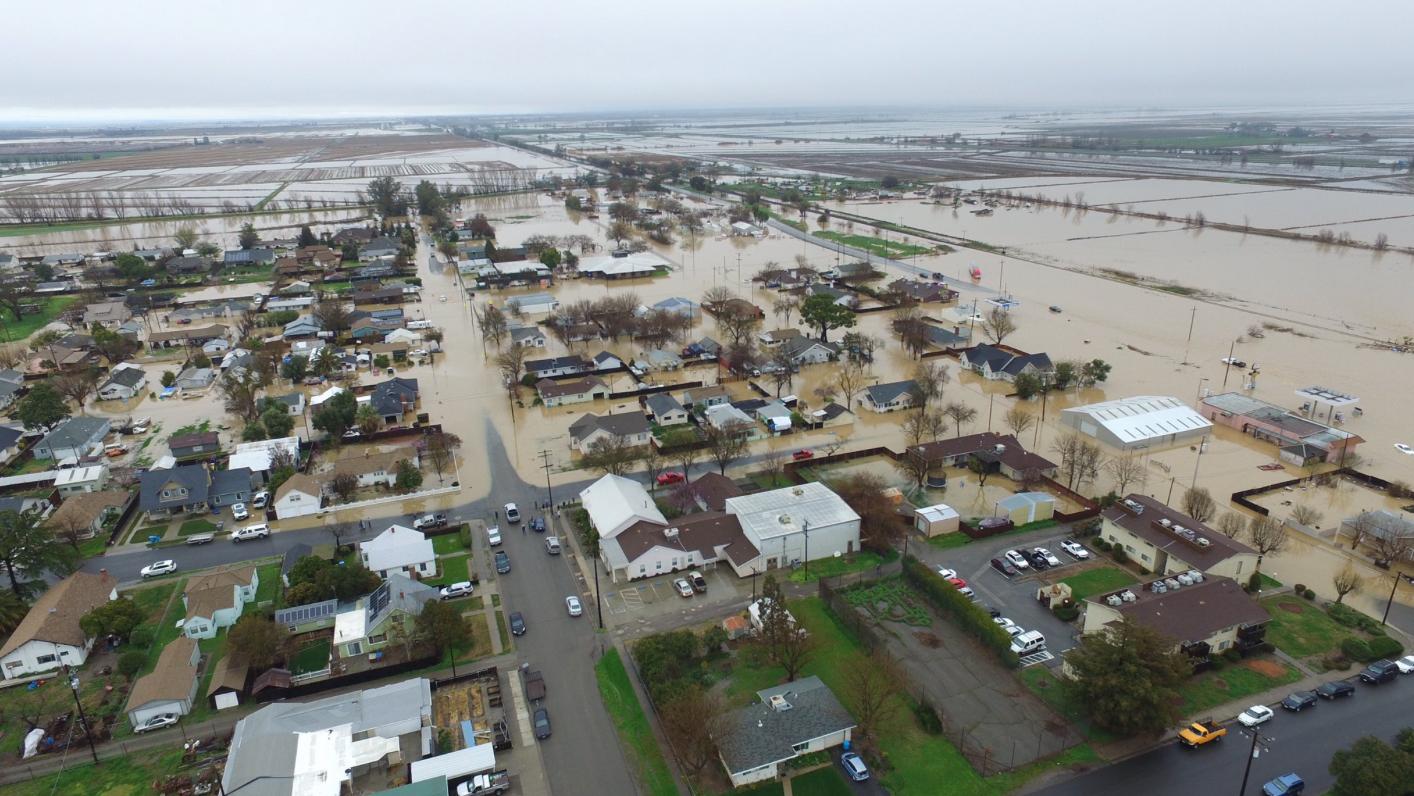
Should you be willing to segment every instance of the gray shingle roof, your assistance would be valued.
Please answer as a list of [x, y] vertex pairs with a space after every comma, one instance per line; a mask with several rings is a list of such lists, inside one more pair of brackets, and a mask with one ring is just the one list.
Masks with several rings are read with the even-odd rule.
[[247, 468], [240, 468], [218, 471], [212, 474], [211, 485], [209, 489], [210, 495], [233, 496], [239, 493], [249, 493], [251, 488], [251, 471]]
[[86, 416], [81, 416], [68, 419], [46, 435], [42, 442], [47, 444], [51, 450], [56, 447], [65, 448], [85, 443], [106, 432], [109, 426], [109, 421], [105, 419]]
[[[857, 726], [849, 713], [830, 690], [817, 677], [811, 676], [777, 687], [756, 692], [760, 701], [735, 712], [727, 718], [732, 730], [718, 741], [723, 761], [732, 773], [742, 772], [790, 759], [798, 755], [792, 746]], [[787, 710], [777, 710], [770, 705], [771, 696], [781, 695], [791, 707]]]
[[653, 413], [655, 417], [660, 417], [665, 414], [683, 410], [682, 405], [670, 393], [658, 393], [647, 397], [646, 402], [647, 408]]
[[905, 393], [909, 392], [918, 393], [918, 387], [915, 381], [910, 380], [867, 386], [866, 391], [871, 401], [877, 405], [884, 405], [889, 403]]
[[[202, 465], [183, 465], [170, 469], [152, 470], [142, 474], [140, 478], [140, 508], [145, 511], [149, 511], [177, 506], [188, 506], [205, 502], [209, 492], [210, 476]], [[187, 489], [188, 494], [182, 498], [170, 497], [164, 500], [161, 495], [162, 487], [169, 483], [179, 484]]]

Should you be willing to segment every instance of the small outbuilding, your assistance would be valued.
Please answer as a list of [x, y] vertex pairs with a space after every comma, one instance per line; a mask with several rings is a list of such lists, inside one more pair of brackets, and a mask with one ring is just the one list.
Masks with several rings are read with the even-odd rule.
[[1010, 519], [1014, 525], [1019, 526], [1029, 523], [1051, 519], [1055, 512], [1056, 498], [1046, 493], [1033, 491], [1013, 494], [998, 501], [996, 505], [996, 516]]
[[929, 537], [937, 536], [958, 531], [960, 524], [960, 517], [957, 511], [947, 504], [936, 504], [936, 505], [915, 509], [915, 529]]

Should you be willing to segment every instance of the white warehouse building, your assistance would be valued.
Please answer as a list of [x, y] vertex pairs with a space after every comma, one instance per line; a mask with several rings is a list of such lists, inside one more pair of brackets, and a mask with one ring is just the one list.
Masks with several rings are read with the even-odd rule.
[[1179, 399], [1167, 396], [1134, 396], [1062, 410], [1061, 424], [1116, 448], [1126, 451], [1165, 447], [1202, 439], [1211, 433], [1213, 424]]

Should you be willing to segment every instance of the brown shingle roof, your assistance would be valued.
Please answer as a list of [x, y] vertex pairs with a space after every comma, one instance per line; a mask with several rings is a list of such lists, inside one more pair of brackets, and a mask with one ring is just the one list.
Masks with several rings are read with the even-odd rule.
[[1260, 624], [1270, 621], [1270, 615], [1233, 580], [1225, 577], [1206, 576], [1204, 582], [1161, 594], [1137, 588], [1131, 590], [1137, 599], [1118, 608], [1120, 613], [1181, 643], [1203, 641], [1218, 632], [1234, 626]]
[[97, 574], [78, 572], [52, 587], [39, 598], [0, 650], [0, 658], [27, 642], [33, 640], [41, 640], [80, 647], [85, 641], [85, 636], [79, 625], [79, 619], [91, 610], [107, 602], [117, 583], [115, 578], [107, 573]]
[[1027, 451], [1013, 435], [1005, 435], [992, 432], [984, 432], [957, 438], [922, 444], [909, 450], [916, 450], [930, 462], [977, 453], [994, 453], [998, 444], [1004, 448], [997, 456], [999, 460], [1008, 467], [1021, 471], [1029, 469], [1050, 470], [1056, 467], [1055, 463], [1039, 455]]
[[705, 512], [684, 516], [672, 522], [667, 528], [675, 528], [679, 531], [674, 539], [665, 536], [664, 527], [651, 523], [637, 523], [614, 537], [630, 563], [657, 545], [685, 551], [696, 550], [703, 559], [712, 559], [716, 557], [716, 548], [741, 542], [750, 545], [746, 540], [736, 515], [717, 512]]
[[124, 506], [131, 493], [124, 490], [101, 490], [103, 491], [78, 493], [65, 497], [63, 504], [48, 519], [47, 526], [61, 531], [70, 527], [89, 528], [106, 509]]
[[227, 327], [220, 324], [216, 324], [208, 326], [184, 328], [173, 330], [152, 332], [149, 336], [149, 342], [177, 341], [189, 339], [207, 339], [224, 336]]
[[309, 475], [302, 473], [296, 473], [282, 483], [275, 493], [276, 503], [292, 490], [296, 490], [314, 496], [319, 496], [322, 490], [318, 482]]
[[215, 667], [212, 678], [206, 693], [208, 697], [220, 691], [225, 690], [243, 691], [249, 670], [248, 664], [244, 656], [234, 652], [228, 652]]
[[326, 483], [331, 482], [339, 475], [346, 474], [357, 476], [379, 471], [394, 472], [399, 460], [412, 460], [413, 454], [405, 449], [401, 448], [381, 453], [371, 453], [340, 459], [335, 462], [333, 468], [323, 475]]
[[191, 696], [193, 680], [197, 677], [198, 667], [190, 664], [198, 645], [196, 640], [182, 636], [166, 645], [159, 656], [154, 670], [134, 683], [127, 705], [130, 710], [151, 702], [162, 700], [182, 700]]
[[185, 591], [187, 610], [186, 615], [188, 619], [195, 617], [213, 617], [215, 610], [234, 607], [234, 587], [251, 585], [255, 577], [256, 567], [251, 565], [220, 570], [191, 579], [188, 583]]
[[[1107, 520], [1129, 531], [1143, 540], [1205, 572], [1217, 564], [1236, 555], [1255, 555], [1256, 551], [1181, 512], [1174, 510], [1147, 496], [1134, 493], [1105, 510], [1101, 515]], [[1179, 526], [1206, 540], [1207, 544], [1202, 546], [1171, 530], [1175, 526]], [[1131, 501], [1143, 507], [1142, 513], [1136, 513], [1127, 506], [1125, 501]], [[1161, 520], [1168, 520], [1169, 526], [1162, 525]]]
[[542, 398], [549, 398], [585, 394], [597, 387], [606, 387], [605, 383], [597, 377], [588, 377], [588, 378], [557, 382], [550, 379], [543, 379], [536, 383], [536, 389]]

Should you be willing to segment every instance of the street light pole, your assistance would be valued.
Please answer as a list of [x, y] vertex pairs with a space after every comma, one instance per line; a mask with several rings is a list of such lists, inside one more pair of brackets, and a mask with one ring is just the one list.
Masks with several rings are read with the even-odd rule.
[[1398, 585], [1402, 579], [1414, 584], [1414, 577], [1409, 576], [1401, 573], [1393, 573], [1394, 575], [1391, 591], [1382, 617], [1381, 624], [1383, 625], [1387, 624], [1388, 615], [1389, 615]]
[[96, 767], [100, 763], [93, 740], [90, 726], [83, 709], [79, 694], [80, 681], [76, 672], [70, 673], [70, 667], [65, 663], [64, 670], [69, 675], [68, 682], [74, 697], [80, 720], [83, 726], [85, 738], [86, 738]]
[[1243, 796], [1247, 791], [1247, 785], [1249, 780], [1252, 761], [1256, 759], [1257, 755], [1257, 744], [1261, 738], [1261, 734], [1257, 728], [1251, 728], [1252, 736], [1252, 743], [1249, 754], [1247, 758], [1243, 779], [1239, 791], [1238, 796]]

